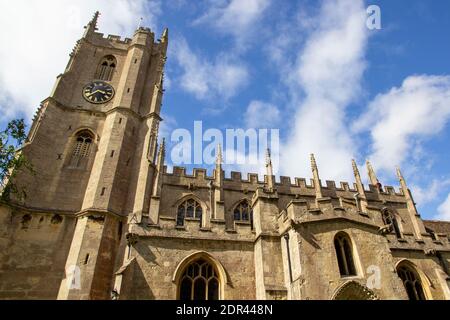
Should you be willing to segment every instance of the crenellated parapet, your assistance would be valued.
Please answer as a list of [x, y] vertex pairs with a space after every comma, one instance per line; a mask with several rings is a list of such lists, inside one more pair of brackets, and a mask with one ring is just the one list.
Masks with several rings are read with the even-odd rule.
[[168, 32], [166, 28], [163, 34], [160, 39], [156, 39], [155, 33], [149, 28], [140, 27], [136, 30], [133, 38], [126, 37], [122, 37], [118, 35], [108, 34], [97, 32], [92, 33], [88, 38], [81, 39], [81, 41], [86, 41], [97, 45], [101, 45], [106, 47], [110, 46], [119, 49], [125, 49], [131, 45], [135, 44], [139, 45], [143, 45], [146, 43], [141, 43], [137, 40], [142, 37], [151, 39], [153, 41], [153, 45], [159, 47], [164, 50], [166, 50], [168, 41], [167, 42]]
[[[206, 187], [209, 181], [215, 181], [215, 174], [208, 174], [207, 169], [198, 168], [194, 168], [190, 174], [185, 167], [174, 166], [170, 172], [166, 166], [164, 166], [164, 181], [167, 183], [193, 183], [197, 185]], [[315, 190], [314, 178], [309, 180], [303, 178], [293, 178], [285, 176], [275, 177], [274, 188], [283, 194], [300, 195], [315, 195], [310, 192]], [[265, 174], [261, 180], [260, 175], [253, 173], [249, 173], [244, 177], [241, 172], [231, 171], [230, 176], [223, 179], [224, 187], [241, 186], [251, 186], [255, 188], [267, 185], [270, 177]], [[339, 182], [327, 180], [324, 186], [321, 182], [321, 191], [324, 197], [332, 197], [347, 196], [351, 197], [358, 192], [358, 187], [356, 183], [343, 182]], [[378, 186], [370, 185], [367, 186], [363, 185], [365, 194], [369, 200], [374, 200], [381, 198], [386, 200], [399, 201], [404, 198], [403, 191], [392, 186], [385, 186], [380, 190]]]
[[[310, 180], [303, 178], [293, 178], [285, 176], [277, 177], [271, 175], [270, 160], [266, 161], [267, 174], [261, 179], [257, 173], [250, 173], [245, 176], [241, 173], [233, 171], [227, 178], [219, 161], [211, 175], [207, 170], [195, 168], [189, 173], [185, 167], [173, 167], [170, 173], [164, 166], [162, 179], [163, 189], [168, 193], [176, 193], [184, 196], [191, 194], [200, 196], [208, 207], [208, 218], [203, 227], [215, 226], [217, 222], [224, 223], [224, 230], [240, 233], [241, 224], [233, 220], [233, 207], [242, 199], [252, 199], [253, 225], [256, 236], [269, 234], [276, 235], [283, 234], [288, 226], [304, 223], [322, 222], [340, 220], [350, 221], [368, 228], [374, 228], [374, 232], [381, 232], [384, 225], [383, 212], [387, 209], [394, 213], [403, 226], [405, 236], [417, 239], [425, 233], [410, 193], [402, 177], [400, 181], [403, 188], [399, 189], [389, 186], [382, 186], [376, 177], [373, 168], [369, 163], [368, 170], [371, 175], [370, 181], [378, 184], [363, 185], [356, 162], [352, 160], [352, 165], [355, 176], [355, 183], [339, 182], [328, 180], [322, 182], [314, 155], [311, 164], [313, 176]], [[172, 222], [171, 228], [177, 228]], [[161, 212], [162, 217], [166, 214]], [[273, 225], [274, 220], [277, 224]], [[169, 200], [166, 205], [170, 204]]]

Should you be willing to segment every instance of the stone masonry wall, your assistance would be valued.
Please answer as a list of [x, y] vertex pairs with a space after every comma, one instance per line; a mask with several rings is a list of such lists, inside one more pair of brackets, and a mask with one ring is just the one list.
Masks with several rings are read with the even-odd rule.
[[56, 299], [61, 281], [65, 272], [65, 264], [75, 226], [75, 218], [68, 216], [55, 215], [50, 212], [30, 213], [23, 210], [0, 206], [0, 299]]

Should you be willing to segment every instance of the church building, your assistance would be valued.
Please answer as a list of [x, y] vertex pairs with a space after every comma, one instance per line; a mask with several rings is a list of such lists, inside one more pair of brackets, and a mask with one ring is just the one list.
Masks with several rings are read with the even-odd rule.
[[179, 166], [167, 171], [165, 142], [158, 137], [164, 88], [163, 83], [169, 36], [167, 28], [159, 38], [149, 28], [139, 27], [131, 39], [97, 32], [97, 12], [70, 55], [66, 69], [58, 77], [49, 97], [42, 102], [36, 114], [26, 142], [20, 150], [34, 167], [34, 173], [20, 171], [14, 182], [26, 190], [27, 197], [0, 203], [0, 299], [125, 300], [129, 299], [236, 300], [264, 299], [305, 300], [379, 300], [450, 300], [450, 223], [422, 220], [403, 174], [398, 169], [399, 189], [381, 185], [371, 164], [366, 162], [370, 185], [363, 185], [357, 165], [352, 162], [355, 180], [352, 184], [321, 180], [315, 158], [311, 155], [312, 179], [274, 177], [270, 152], [266, 161], [267, 172], [262, 181], [257, 174], [242, 175], [233, 171], [228, 179], [222, 167], [222, 153], [218, 152], [215, 168], [210, 176], [205, 169], [194, 169], [192, 173]]

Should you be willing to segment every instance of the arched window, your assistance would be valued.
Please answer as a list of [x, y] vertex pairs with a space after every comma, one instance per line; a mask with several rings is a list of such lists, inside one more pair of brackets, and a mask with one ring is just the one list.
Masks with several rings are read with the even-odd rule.
[[212, 264], [203, 259], [198, 259], [187, 266], [182, 274], [179, 286], [179, 296], [180, 300], [219, 300], [219, 282], [218, 273]]
[[386, 209], [385, 208], [382, 212], [382, 218], [385, 225], [389, 227], [389, 232], [393, 232], [394, 231], [397, 237], [398, 238], [402, 238], [402, 235], [399, 227], [398, 222], [394, 214], [390, 210]]
[[354, 261], [351, 241], [347, 234], [341, 232], [336, 235], [334, 239], [334, 244], [336, 252], [338, 263], [339, 268], [341, 276], [355, 276], [357, 275]]
[[177, 226], [183, 226], [184, 224], [184, 219], [187, 218], [196, 218], [201, 220], [202, 216], [202, 208], [200, 204], [196, 201], [194, 199], [190, 199], [185, 201], [178, 206], [177, 215]]
[[117, 64], [115, 57], [111, 55], [110, 55], [103, 58], [100, 63], [95, 77], [98, 80], [111, 81], [112, 78], [114, 73], [115, 68]]
[[249, 203], [248, 200], [243, 200], [236, 206], [233, 212], [233, 217], [234, 221], [248, 221], [251, 223], [251, 227], [253, 230], [253, 212]]
[[426, 300], [422, 284], [419, 276], [417, 272], [413, 268], [406, 264], [400, 264], [397, 269], [397, 273], [403, 282], [404, 286], [410, 300]]
[[250, 206], [247, 200], [243, 200], [235, 207], [234, 212], [234, 220], [237, 221], [250, 221], [251, 216], [252, 214]]
[[71, 161], [70, 166], [73, 167], [80, 167], [83, 162], [89, 157], [91, 151], [94, 138], [90, 131], [84, 130], [77, 134], [74, 147], [72, 153]]

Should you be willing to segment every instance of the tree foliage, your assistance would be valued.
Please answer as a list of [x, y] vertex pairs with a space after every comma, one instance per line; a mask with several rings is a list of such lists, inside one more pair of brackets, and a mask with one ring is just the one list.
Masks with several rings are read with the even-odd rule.
[[6, 128], [2, 131], [0, 131], [0, 189], [1, 199], [5, 201], [9, 201], [12, 195], [16, 195], [20, 199], [26, 198], [26, 192], [24, 187], [18, 187], [14, 181], [14, 177], [21, 171], [26, 170], [33, 172], [32, 166], [23, 154], [18, 150], [23, 144], [26, 138], [26, 131], [25, 133], [26, 126], [23, 119], [17, 119], [9, 122]]

